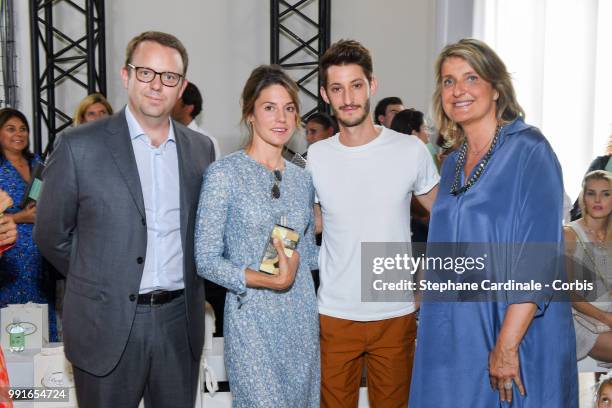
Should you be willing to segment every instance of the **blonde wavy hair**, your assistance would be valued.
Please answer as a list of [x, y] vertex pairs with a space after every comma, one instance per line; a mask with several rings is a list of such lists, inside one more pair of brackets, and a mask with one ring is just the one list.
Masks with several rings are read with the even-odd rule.
[[502, 125], [511, 122], [519, 117], [524, 117], [525, 113], [517, 101], [511, 78], [504, 63], [494, 51], [484, 42], [471, 38], [465, 38], [456, 43], [447, 45], [438, 56], [435, 63], [435, 89], [432, 100], [433, 118], [437, 127], [446, 140], [449, 147], [457, 147], [465, 141], [465, 135], [461, 126], [453, 122], [444, 112], [441, 98], [442, 88], [442, 76], [441, 72], [443, 63], [449, 58], [456, 57], [463, 59], [471, 66], [482, 79], [490, 83], [494, 89], [498, 92], [499, 96], [496, 102], [496, 114], [498, 123]]
[[[612, 173], [604, 170], [596, 170], [588, 173], [585, 176], [582, 183], [582, 186], [578, 200], [580, 208], [582, 211], [583, 216], [588, 213], [586, 210], [584, 196], [586, 192], [586, 188], [587, 182], [594, 180], [603, 180], [608, 182], [609, 188], [612, 191]], [[612, 211], [608, 216], [606, 234], [606, 242], [612, 242]]]
[[113, 114], [113, 110], [111, 105], [103, 95], [99, 93], [92, 93], [85, 97], [79, 104], [75, 111], [73, 118], [73, 125], [77, 126], [85, 123], [85, 119], [84, 115], [89, 107], [97, 103], [100, 103], [105, 106], [109, 116]]

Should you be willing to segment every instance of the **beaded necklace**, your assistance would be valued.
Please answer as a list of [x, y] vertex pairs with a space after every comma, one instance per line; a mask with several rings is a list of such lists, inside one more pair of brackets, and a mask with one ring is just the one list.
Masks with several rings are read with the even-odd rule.
[[498, 141], [499, 135], [503, 126], [498, 125], [489, 149], [481, 161], [473, 175], [469, 178], [465, 184], [459, 188], [461, 176], [461, 170], [465, 165], [468, 147], [467, 142], [464, 142], [460, 148], [455, 169], [455, 175], [453, 184], [450, 191], [452, 195], [457, 196], [469, 190], [477, 181], [488, 164]]

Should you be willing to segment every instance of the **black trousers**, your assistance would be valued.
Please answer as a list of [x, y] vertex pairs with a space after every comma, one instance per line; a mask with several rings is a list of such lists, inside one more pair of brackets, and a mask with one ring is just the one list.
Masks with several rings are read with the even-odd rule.
[[143, 396], [146, 408], [193, 408], [195, 401], [200, 363], [193, 360], [188, 340], [184, 296], [181, 296], [165, 304], [159, 305], [138, 305], [134, 322], [131, 330], [126, 348], [118, 364], [110, 374], [102, 377], [93, 375], [74, 366], [74, 376], [79, 407], [96, 408], [137, 408]]

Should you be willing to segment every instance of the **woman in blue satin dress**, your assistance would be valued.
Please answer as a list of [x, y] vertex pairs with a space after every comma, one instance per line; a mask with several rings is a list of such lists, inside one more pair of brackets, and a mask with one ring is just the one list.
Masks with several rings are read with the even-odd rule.
[[[225, 363], [232, 395], [232, 406], [236, 408], [319, 408], [320, 389], [319, 320], [311, 269], [316, 269], [318, 251], [315, 245], [313, 212], [314, 192], [311, 177], [307, 171], [283, 159], [280, 153], [296, 128], [299, 118], [297, 86], [278, 66], [260, 66], [253, 71], [244, 88], [242, 96], [242, 118], [249, 128], [250, 140], [245, 148], [213, 163], [207, 171], [201, 193], [196, 223], [195, 240], [196, 263], [198, 274], [228, 289], [225, 305], [224, 328]], [[274, 224], [281, 223], [299, 233], [300, 237], [296, 250], [290, 258], [285, 257], [279, 242], [274, 243], [280, 255], [278, 276], [257, 271]]]
[[[436, 62], [436, 90], [434, 94], [434, 113], [438, 127], [458, 148], [444, 162], [437, 200], [432, 211], [428, 243], [481, 243], [487, 245], [503, 244], [520, 268], [508, 263], [494, 272], [508, 279], [535, 279], [543, 282], [554, 277], [558, 270], [540, 268], [538, 258], [524, 254], [536, 245], [560, 246], [562, 239], [562, 213], [563, 191], [560, 166], [549, 144], [539, 130], [525, 123], [506, 67], [492, 49], [478, 40], [464, 39], [443, 49]], [[574, 336], [570, 302], [553, 301], [551, 291], [541, 291], [530, 297], [512, 297], [476, 302], [427, 301], [427, 293], [421, 307], [409, 407], [420, 408], [451, 406], [456, 408], [529, 407], [578, 408], [578, 393]]]

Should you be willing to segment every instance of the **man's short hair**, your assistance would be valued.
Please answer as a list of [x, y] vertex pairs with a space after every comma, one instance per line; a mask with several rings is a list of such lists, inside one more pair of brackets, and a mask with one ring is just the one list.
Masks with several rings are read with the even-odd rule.
[[337, 65], [344, 65], [355, 64], [360, 66], [369, 82], [372, 80], [373, 65], [371, 55], [368, 49], [358, 42], [354, 40], [341, 40], [331, 45], [320, 59], [319, 64], [319, 77], [321, 78], [323, 87], [327, 87], [327, 71], [329, 67]]
[[389, 128], [396, 131], [401, 133], [410, 135], [413, 131], [418, 133], [422, 125], [425, 124], [424, 119], [424, 115], [422, 112], [412, 108], [408, 108], [399, 112], [394, 116]]
[[391, 96], [393, 97], [387, 97], [380, 100], [376, 106], [374, 112], [374, 119], [376, 124], [381, 125], [383, 124], [379, 120], [379, 116], [385, 116], [387, 107], [390, 105], [403, 105], [402, 100], [398, 97]]
[[334, 128], [335, 130], [334, 121], [327, 113], [323, 112], [316, 112], [311, 115], [307, 118], [306, 123], [311, 122], [311, 121], [321, 125], [325, 129]]
[[202, 96], [197, 86], [190, 82], [189, 81], [182, 95], [181, 99], [184, 105], [193, 105], [194, 107], [190, 114], [193, 119], [197, 117], [202, 110], [203, 100]]
[[188, 55], [186, 50], [180, 40], [171, 34], [155, 31], [148, 31], [140, 34], [132, 39], [128, 44], [126, 50], [125, 66], [132, 62], [132, 58], [135, 50], [140, 43], [147, 41], [155, 42], [161, 45], [177, 50], [181, 57], [183, 64], [183, 70], [182, 74], [185, 75], [188, 67]]

